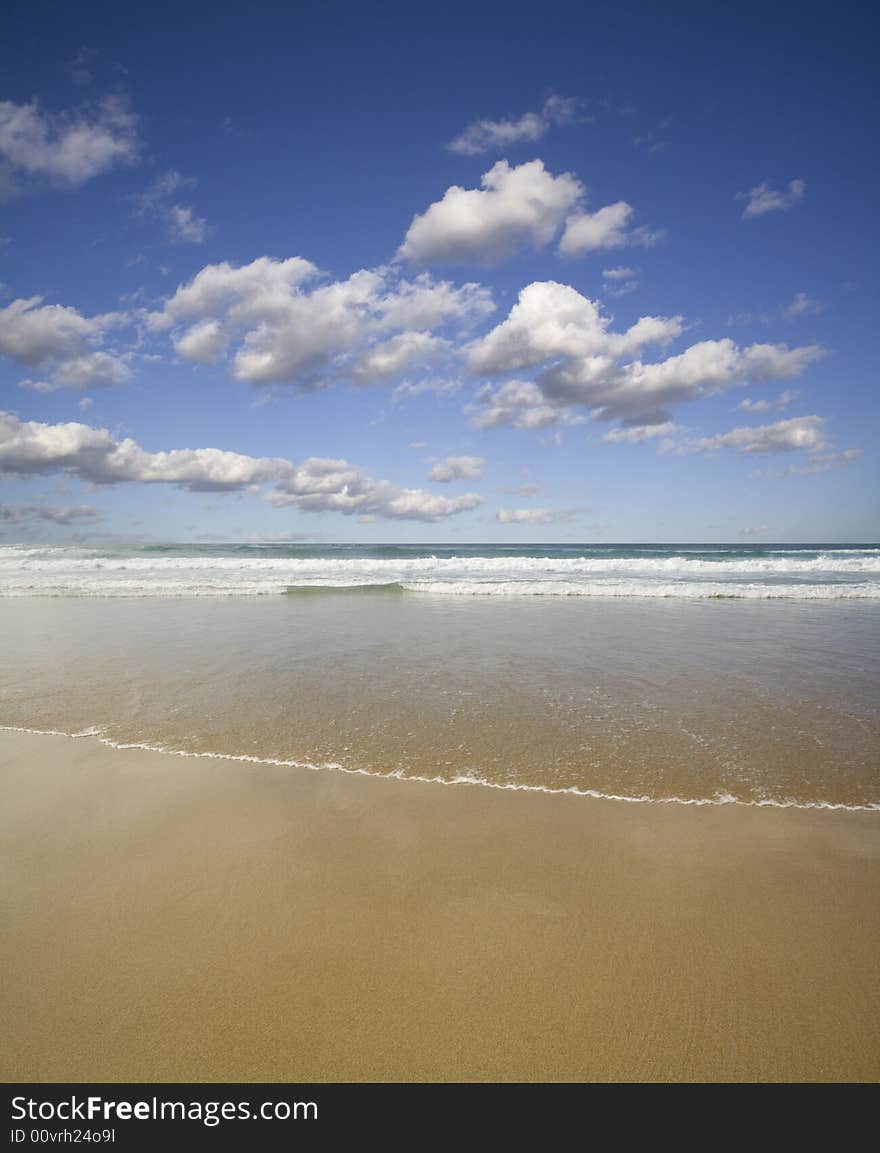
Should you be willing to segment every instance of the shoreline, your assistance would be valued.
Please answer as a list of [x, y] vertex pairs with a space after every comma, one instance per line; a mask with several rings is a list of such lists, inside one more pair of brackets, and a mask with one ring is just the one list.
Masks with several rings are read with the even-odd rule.
[[769, 808], [787, 810], [850, 812], [880, 812], [880, 803], [856, 804], [821, 800], [813, 802], [768, 799], [745, 800], [726, 793], [708, 797], [689, 798], [685, 797], [614, 794], [574, 786], [557, 788], [533, 784], [496, 782], [470, 775], [461, 775], [451, 778], [404, 773], [400, 770], [386, 771], [347, 767], [337, 762], [313, 763], [290, 759], [212, 751], [175, 749], [152, 743], [115, 741], [105, 736], [101, 727], [95, 727], [76, 732], [0, 724], [0, 733], [19, 733], [28, 735], [58, 737], [70, 740], [93, 740], [106, 747], [123, 752], [135, 750], [173, 757], [214, 760], [289, 768], [314, 772], [334, 772], [352, 776], [443, 786], [466, 786], [506, 792], [538, 793], [553, 796], [570, 796], [626, 804], [669, 805], [696, 807], [735, 805], [744, 808]]
[[880, 1078], [880, 908], [880, 815], [874, 811], [811, 810], [736, 804], [635, 804], [510, 788], [449, 789], [353, 771], [309, 772], [261, 760], [114, 748], [94, 738], [40, 735], [0, 730], [0, 769], [5, 797], [0, 820], [6, 917], [3, 969], [4, 1078], [37, 1081], [616, 1080], [875, 1080]]

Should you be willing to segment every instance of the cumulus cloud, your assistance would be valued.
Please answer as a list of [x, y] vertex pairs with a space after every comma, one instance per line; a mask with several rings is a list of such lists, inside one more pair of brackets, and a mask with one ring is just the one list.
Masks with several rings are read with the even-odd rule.
[[431, 204], [425, 212], [414, 217], [396, 258], [421, 265], [468, 263], [493, 265], [523, 250], [543, 250], [563, 231], [558, 251], [567, 256], [578, 256], [590, 251], [633, 245], [654, 245], [662, 233], [629, 226], [635, 209], [623, 201], [588, 212], [584, 205], [587, 190], [571, 172], [553, 176], [539, 159], [513, 167], [502, 159], [481, 177], [481, 189], [466, 189], [456, 185], [447, 189], [442, 199]]
[[130, 369], [118, 355], [94, 347], [104, 340], [106, 332], [124, 319], [120, 314], [106, 314], [88, 318], [69, 306], [43, 304], [43, 297], [37, 296], [25, 299], [18, 299], [0, 310], [0, 356], [6, 356], [26, 366], [46, 369], [49, 375], [47, 380], [26, 380], [23, 386], [39, 391], [53, 391], [64, 388], [83, 389], [124, 383], [130, 376]]
[[567, 124], [573, 121], [577, 113], [577, 100], [552, 95], [546, 99], [540, 112], [528, 112], [518, 117], [498, 120], [479, 120], [471, 124], [448, 145], [449, 150], [460, 155], [472, 156], [492, 151], [500, 151], [511, 145], [539, 140], [554, 126]]
[[0, 504], [0, 522], [16, 524], [26, 524], [37, 520], [66, 525], [73, 523], [100, 519], [99, 513], [92, 506], [82, 505], [58, 507], [29, 504]]
[[130, 438], [118, 440], [107, 430], [75, 422], [52, 424], [21, 421], [11, 413], [0, 413], [0, 471], [17, 476], [65, 472], [85, 482], [100, 485], [128, 482], [167, 483], [195, 491], [230, 491], [276, 479], [290, 464], [282, 460], [252, 457], [211, 448], [148, 452]]
[[235, 492], [270, 485], [264, 499], [277, 506], [294, 506], [305, 512], [335, 511], [379, 518], [408, 519], [432, 522], [478, 507], [483, 498], [472, 493], [451, 499], [417, 489], [407, 489], [373, 477], [345, 460], [309, 458], [298, 465], [284, 458], [259, 458], [215, 448], [181, 449], [151, 453], [129, 438], [118, 440], [107, 430], [75, 422], [52, 424], [22, 421], [13, 414], [0, 411], [0, 473], [15, 476], [42, 475], [62, 472], [94, 485], [128, 483], [167, 484], [195, 492]]
[[568, 523], [576, 519], [577, 514], [576, 510], [565, 510], [545, 508], [496, 508], [496, 520], [503, 524], [544, 525], [562, 523]]
[[431, 204], [423, 214], [415, 216], [398, 253], [399, 258], [418, 264], [453, 264], [458, 263], [495, 264], [524, 248], [542, 249], [552, 241], [568, 215], [584, 196], [583, 185], [569, 172], [554, 177], [538, 159], [512, 168], [506, 160], [501, 160], [482, 176], [480, 189], [466, 189], [456, 185], [448, 188], [441, 200]]
[[553, 282], [538, 282], [523, 289], [506, 320], [465, 348], [469, 368], [476, 375], [492, 376], [539, 369], [533, 381], [516, 380], [478, 393], [470, 410], [478, 427], [502, 424], [525, 428], [570, 421], [573, 406], [585, 406], [595, 420], [620, 420], [629, 425], [657, 425], [670, 420], [667, 406], [708, 396], [737, 385], [795, 376], [825, 352], [816, 345], [790, 349], [786, 344], [754, 344], [742, 349], [730, 339], [701, 341], [662, 361], [644, 363], [640, 354], [647, 345], [664, 346], [682, 334], [684, 325], [682, 317], [642, 317], [625, 331], [616, 333], [599, 304], [584, 297], [573, 288]]
[[644, 317], [623, 333], [613, 333], [610, 329], [611, 317], [603, 312], [600, 304], [583, 296], [572, 287], [552, 281], [532, 283], [523, 289], [507, 318], [479, 340], [472, 342], [465, 350], [469, 367], [476, 375], [493, 375], [530, 368], [559, 359], [590, 359], [603, 358], [610, 364], [615, 357], [633, 353], [649, 343], [666, 344], [683, 332], [683, 318]]
[[351, 377], [357, 383], [376, 383], [397, 376], [416, 362], [425, 363], [442, 350], [448, 347], [448, 342], [424, 332], [404, 332], [363, 351], [351, 367]]
[[215, 364], [224, 356], [229, 342], [229, 337], [223, 325], [219, 320], [207, 318], [196, 322], [185, 329], [174, 339], [175, 352], [192, 363]]
[[361, 517], [437, 522], [457, 513], [474, 509], [482, 503], [482, 497], [472, 493], [455, 498], [448, 498], [417, 489], [403, 489], [383, 480], [376, 480], [344, 460], [310, 458], [282, 477], [266, 497], [275, 506], [293, 505], [305, 512], [334, 511]]
[[516, 429], [536, 429], [564, 423], [582, 423], [586, 418], [573, 414], [567, 406], [548, 403], [537, 384], [531, 381], [513, 380], [497, 387], [486, 385], [477, 391], [472, 402], [465, 406], [464, 410], [471, 418], [471, 423], [478, 428], [508, 427]]
[[315, 265], [299, 256], [283, 260], [261, 257], [240, 268], [225, 263], [207, 266], [146, 319], [153, 331], [170, 331], [176, 352], [186, 360], [214, 364], [229, 357], [234, 378], [256, 385], [288, 383], [305, 390], [324, 387], [330, 380], [347, 375], [361, 383], [392, 377], [445, 346], [430, 330], [450, 323], [466, 327], [489, 314], [494, 307], [489, 292], [473, 282], [458, 287], [423, 274], [413, 280], [400, 279], [391, 269], [361, 270], [342, 282], [323, 282]]
[[824, 430], [825, 418], [814, 415], [786, 419], [772, 424], [752, 427], [738, 427], [729, 432], [696, 439], [682, 445], [680, 450], [685, 452], [706, 453], [728, 448], [740, 453], [772, 453], [798, 451], [818, 451], [826, 446]]
[[472, 281], [458, 287], [449, 281], [437, 281], [427, 272], [423, 272], [410, 279], [397, 279], [390, 270], [383, 268], [378, 270], [385, 288], [375, 320], [376, 330], [380, 332], [394, 330], [429, 331], [448, 323], [453, 322], [467, 328], [491, 315], [495, 308], [490, 290]]
[[462, 456], [448, 456], [443, 460], [435, 464], [430, 471], [429, 478], [433, 481], [445, 483], [457, 480], [481, 479], [483, 475], [484, 458], [475, 456], [464, 455]]
[[749, 219], [764, 215], [771, 212], [787, 210], [802, 200], [805, 193], [805, 180], [795, 179], [790, 181], [786, 187], [780, 190], [773, 189], [766, 181], [754, 187], [747, 193], [741, 193], [736, 197], [747, 202], [743, 212], [743, 218]]
[[658, 231], [651, 231], [643, 227], [632, 229], [628, 226], [635, 210], [624, 200], [601, 208], [592, 213], [581, 211], [568, 217], [558, 250], [565, 256], [574, 257], [593, 251], [636, 245], [650, 247], [657, 243], [662, 234]]
[[0, 100], [0, 158], [11, 171], [30, 177], [42, 177], [70, 186], [78, 186], [119, 164], [133, 161], [137, 155], [136, 119], [120, 97], [108, 97], [88, 109], [55, 113], [43, 110], [36, 100], [23, 105]]
[[170, 243], [203, 243], [207, 236], [208, 228], [206, 219], [198, 216], [192, 206], [180, 201], [178, 194], [181, 190], [195, 186], [195, 180], [175, 171], [169, 171], [158, 178], [136, 199], [139, 213], [154, 218], [161, 222]]

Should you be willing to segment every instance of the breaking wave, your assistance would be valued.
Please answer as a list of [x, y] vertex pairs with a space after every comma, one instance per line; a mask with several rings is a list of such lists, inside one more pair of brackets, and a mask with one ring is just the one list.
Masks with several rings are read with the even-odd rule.
[[880, 598], [880, 546], [764, 546], [556, 545], [526, 548], [503, 546], [219, 546], [173, 545], [109, 548], [0, 546], [0, 596], [137, 597], [307, 595], [318, 593], [419, 593], [435, 595], [518, 597], [523, 596], [836, 600]]

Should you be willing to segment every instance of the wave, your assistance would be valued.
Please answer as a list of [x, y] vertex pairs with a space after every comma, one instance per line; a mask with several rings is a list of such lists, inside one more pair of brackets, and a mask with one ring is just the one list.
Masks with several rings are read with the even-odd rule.
[[860, 584], [818, 584], [802, 585], [780, 584], [726, 584], [703, 582], [663, 582], [627, 581], [595, 583], [570, 583], [555, 581], [531, 582], [423, 582], [403, 583], [405, 591], [445, 595], [479, 597], [486, 596], [614, 597], [660, 599], [790, 599], [827, 600], [880, 598], [880, 582]]
[[356, 594], [401, 593], [406, 591], [403, 585], [398, 582], [389, 582], [387, 583], [338, 584], [320, 584], [290, 585], [283, 591], [290, 596], [302, 596], [326, 594]]
[[669, 597], [743, 599], [863, 599], [880, 597], [880, 548], [868, 547], [745, 548], [732, 546], [550, 546], [529, 551], [493, 546], [414, 546], [325, 547], [304, 556], [270, 546], [161, 546], [113, 548], [0, 546], [0, 596], [205, 596], [306, 595], [321, 591], [400, 591], [462, 596]]
[[710, 797], [651, 796], [647, 794], [634, 795], [610, 793], [573, 786], [557, 788], [518, 782], [495, 782], [474, 774], [461, 774], [448, 778], [405, 773], [400, 769], [386, 771], [347, 767], [337, 762], [317, 762], [208, 751], [188, 751], [148, 742], [126, 742], [114, 740], [104, 735], [102, 727], [90, 727], [73, 733], [54, 729], [39, 729], [22, 726], [0, 725], [0, 731], [16, 732], [42, 736], [54, 736], [72, 739], [92, 739], [105, 746], [119, 750], [138, 750], [184, 758], [224, 760], [241, 763], [260, 764], [322, 772], [331, 771], [350, 775], [447, 786], [469, 786], [504, 791], [562, 795], [631, 804], [676, 805], [694, 807], [735, 805], [740, 807], [860, 812], [880, 811], [880, 803], [849, 804], [824, 800], [810, 801], [764, 798], [746, 799], [721, 791]]
[[47, 550], [13, 550], [8, 547], [0, 549], [0, 572], [12, 573], [69, 572], [131, 572], [172, 573], [184, 571], [223, 572], [346, 574], [397, 573], [412, 575], [429, 572], [438, 575], [520, 575], [645, 573], [650, 574], [703, 574], [715, 576], [784, 575], [835, 573], [850, 575], [880, 574], [880, 551], [855, 555], [821, 554], [814, 556], [759, 556], [731, 559], [709, 559], [679, 554], [657, 557], [435, 556], [383, 558], [359, 557], [329, 557], [311, 558], [240, 555], [203, 556], [119, 555], [83, 552], [58, 555]]
[[571, 582], [550, 580], [538, 581], [398, 581], [340, 584], [320, 582], [292, 585], [252, 581], [201, 582], [133, 581], [105, 581], [86, 584], [71, 583], [0, 587], [0, 597], [83, 598], [225, 598], [286, 596], [294, 599], [338, 595], [414, 594], [458, 598], [550, 598], [563, 599], [596, 598], [666, 600], [746, 600], [843, 601], [880, 599], [880, 581], [852, 583], [783, 583], [619, 580]]

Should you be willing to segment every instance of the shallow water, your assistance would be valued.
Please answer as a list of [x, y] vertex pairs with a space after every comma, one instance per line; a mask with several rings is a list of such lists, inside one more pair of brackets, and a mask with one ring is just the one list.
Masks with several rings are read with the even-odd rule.
[[873, 601], [759, 600], [349, 595], [329, 592], [321, 596], [213, 598], [20, 598], [0, 600], [0, 626], [5, 658], [0, 676], [0, 724], [73, 733], [96, 727], [111, 741], [144, 743], [180, 751], [257, 757], [370, 772], [658, 800], [856, 806], [880, 806], [880, 603]]

